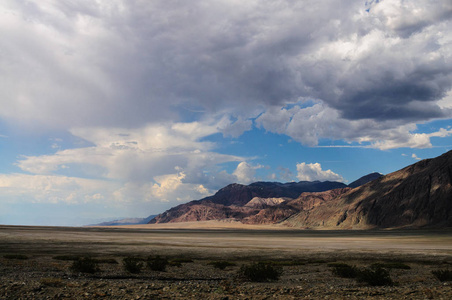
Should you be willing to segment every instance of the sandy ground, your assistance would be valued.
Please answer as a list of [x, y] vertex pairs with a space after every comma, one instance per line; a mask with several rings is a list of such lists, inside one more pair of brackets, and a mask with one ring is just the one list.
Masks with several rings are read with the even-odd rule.
[[207, 230], [204, 224], [179, 223], [181, 224], [143, 225], [116, 227], [40, 227], [0, 226], [0, 251], [4, 252], [13, 251], [32, 251], [36, 253], [85, 253], [101, 254], [128, 253], [133, 254], [146, 253], [150, 251], [161, 253], [188, 251], [202, 256], [231, 255], [242, 254], [246, 256], [252, 255], [261, 256], [295, 256], [301, 252], [306, 253], [317, 253], [324, 252], [333, 254], [338, 252], [359, 253], [401, 254], [406, 255], [416, 254], [423, 255], [443, 255], [447, 256], [452, 254], [452, 232], [445, 231], [331, 231], [285, 230], [268, 226], [253, 230], [255, 226], [228, 227], [213, 227]]
[[[198, 224], [174, 224], [87, 228], [51, 227], [0, 226], [0, 299], [17, 299], [20, 294], [25, 299], [67, 298], [72, 299], [102, 298], [145, 299], [186, 299], [202, 297], [208, 299], [293, 299], [342, 298], [363, 299], [371, 296], [375, 299], [452, 299], [452, 286], [447, 282], [440, 282], [432, 275], [431, 270], [452, 269], [452, 232], [443, 230], [431, 231], [319, 231], [286, 229], [275, 226], [260, 227], [257, 231], [251, 226], [236, 224], [223, 224], [208, 223]], [[389, 287], [371, 287], [353, 280], [333, 276], [328, 263], [341, 262], [364, 267], [376, 262], [404, 262], [410, 266], [411, 270], [390, 270], [396, 285]], [[284, 267], [280, 281], [265, 283], [251, 283], [238, 278], [239, 266], [263, 260], [304, 262], [302, 264]], [[193, 262], [170, 268], [165, 272], [158, 273], [148, 270], [139, 275], [131, 275], [124, 271], [121, 262], [124, 257], [132, 256], [145, 258], [150, 255], [159, 255], [171, 258], [191, 258]], [[95, 275], [75, 274], [69, 270], [71, 262], [54, 259], [59, 255], [71, 255], [113, 259], [119, 263], [101, 265], [101, 272]], [[213, 260], [227, 260], [237, 265], [220, 271], [207, 264]], [[7, 254], [21, 254], [27, 256], [26, 260], [8, 259]], [[48, 278], [59, 283], [54, 286], [41, 278]]]

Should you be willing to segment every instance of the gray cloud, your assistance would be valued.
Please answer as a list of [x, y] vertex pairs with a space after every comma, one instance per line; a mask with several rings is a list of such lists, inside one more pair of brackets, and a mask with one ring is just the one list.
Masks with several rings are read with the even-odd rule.
[[[437, 102], [446, 96], [452, 86], [451, 37], [452, 7], [444, 1], [376, 1], [369, 5], [358, 1], [262, 1], [238, 3], [227, 1], [150, 1], [82, 1], [75, 3], [6, 1], [1, 8], [3, 14], [0, 45], [1, 117], [10, 122], [70, 129], [76, 126], [108, 126], [139, 127], [145, 124], [170, 120], [198, 119], [210, 116], [232, 115], [242, 121], [225, 131], [225, 135], [236, 136], [249, 127], [246, 118], [255, 117], [273, 107], [281, 107], [298, 102], [300, 98], [321, 100], [324, 107], [336, 110], [343, 120], [368, 120], [393, 122], [398, 126], [452, 116], [451, 110], [438, 107]], [[201, 111], [195, 115], [188, 113], [186, 108]], [[358, 131], [350, 135], [359, 136]]]

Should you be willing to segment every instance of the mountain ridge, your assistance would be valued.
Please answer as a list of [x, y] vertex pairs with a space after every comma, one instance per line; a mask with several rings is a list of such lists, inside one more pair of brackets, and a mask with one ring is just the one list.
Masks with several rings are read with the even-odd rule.
[[[149, 223], [169, 223], [193, 221], [222, 220], [228, 219], [248, 224], [278, 224], [289, 227], [320, 229], [425, 228], [433, 228], [452, 227], [452, 150], [438, 157], [422, 160], [399, 170], [383, 176], [378, 173], [372, 173], [362, 177], [348, 186], [342, 183], [320, 182], [279, 183], [273, 182], [258, 182], [248, 185], [232, 184], [225, 187], [212, 196], [182, 204], [172, 208], [152, 219]], [[301, 191], [308, 186], [308, 190]]]
[[[305, 181], [284, 183], [274, 182], [264, 182], [260, 181], [245, 185], [235, 183], [230, 184], [219, 190], [214, 195], [198, 200], [194, 200], [174, 207], [157, 216], [149, 222], [150, 224], [159, 223], [168, 223], [227, 219], [231, 218], [248, 223], [257, 222], [260, 224], [265, 223], [275, 223], [287, 218], [297, 212], [297, 206], [284, 206], [284, 202], [295, 199], [301, 194], [306, 192], [317, 193], [337, 189], [343, 189], [348, 187], [344, 183], [328, 181]], [[280, 202], [279, 206], [271, 208], [266, 206], [259, 209], [252, 206], [245, 206], [255, 198], [289, 198]], [[278, 215], [277, 218], [272, 213]]]
[[307, 211], [301, 211], [285, 220], [282, 225], [294, 227], [348, 229], [393, 228], [452, 227], [452, 150], [436, 158], [423, 160], [392, 173], [386, 175], [347, 192], [327, 203], [318, 209]]

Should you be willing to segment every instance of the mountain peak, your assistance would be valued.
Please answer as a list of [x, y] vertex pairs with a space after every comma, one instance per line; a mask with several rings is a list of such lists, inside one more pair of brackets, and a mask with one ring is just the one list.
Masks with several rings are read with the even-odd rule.
[[364, 176], [354, 181], [348, 185], [349, 187], [354, 188], [358, 187], [369, 182], [379, 178], [383, 176], [383, 174], [376, 172], [375, 172]]

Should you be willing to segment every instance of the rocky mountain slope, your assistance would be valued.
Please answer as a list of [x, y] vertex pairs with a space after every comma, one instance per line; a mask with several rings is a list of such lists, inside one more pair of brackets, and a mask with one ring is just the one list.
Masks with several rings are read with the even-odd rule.
[[[324, 197], [327, 199], [331, 198], [330, 193], [335, 194], [339, 192], [329, 192], [323, 196], [321, 192], [336, 190], [341, 191], [348, 188], [345, 184], [338, 182], [302, 181], [300, 182], [283, 183], [273, 182], [257, 182], [249, 185], [231, 184], [219, 190], [215, 195], [199, 200], [192, 201], [175, 207], [168, 210], [154, 218], [148, 223], [166, 223], [200, 221], [214, 220], [233, 219], [250, 224], [262, 224], [277, 223], [299, 212], [304, 205], [293, 201], [301, 194], [306, 193], [314, 193], [310, 201], [317, 204]], [[315, 204], [304, 204], [309, 206]]]
[[378, 173], [373, 173], [363, 177], [348, 186], [335, 182], [310, 182], [288, 183], [258, 182], [247, 186], [236, 184], [229, 185], [210, 197], [177, 206], [154, 218], [150, 223], [162, 223], [232, 219], [248, 224], [273, 224], [278, 223], [284, 226], [303, 228], [347, 229], [390, 228], [448, 227], [452, 227], [452, 150], [436, 158], [424, 160], [395, 172], [384, 176]]
[[452, 227], [452, 150], [434, 159], [426, 159], [349, 191], [313, 209], [303, 210], [293, 215], [282, 223], [287, 226], [316, 228], [320, 227], [331, 228], [381, 228], [410, 227], [414, 228], [423, 227]]
[[[241, 221], [246, 218], [250, 217], [257, 214], [263, 209], [269, 211], [276, 210], [264, 204], [261, 208], [250, 205], [246, 206], [254, 197], [265, 198], [285, 198], [294, 199], [304, 192], [319, 192], [333, 189], [346, 187], [345, 184], [337, 182], [321, 182], [317, 181], [313, 182], [303, 181], [296, 183], [260, 182], [253, 183], [249, 185], [231, 184], [219, 190], [215, 195], [199, 200], [192, 201], [175, 207], [168, 210], [154, 218], [149, 223], [164, 223], [215, 220], [233, 218]], [[282, 216], [286, 218], [298, 211], [288, 207], [290, 212], [280, 212], [281, 218], [275, 218], [269, 215], [269, 222], [262, 220], [258, 223], [273, 223], [281, 220]], [[283, 210], [287, 209], [283, 206], [286, 200], [284, 200], [278, 206]]]

